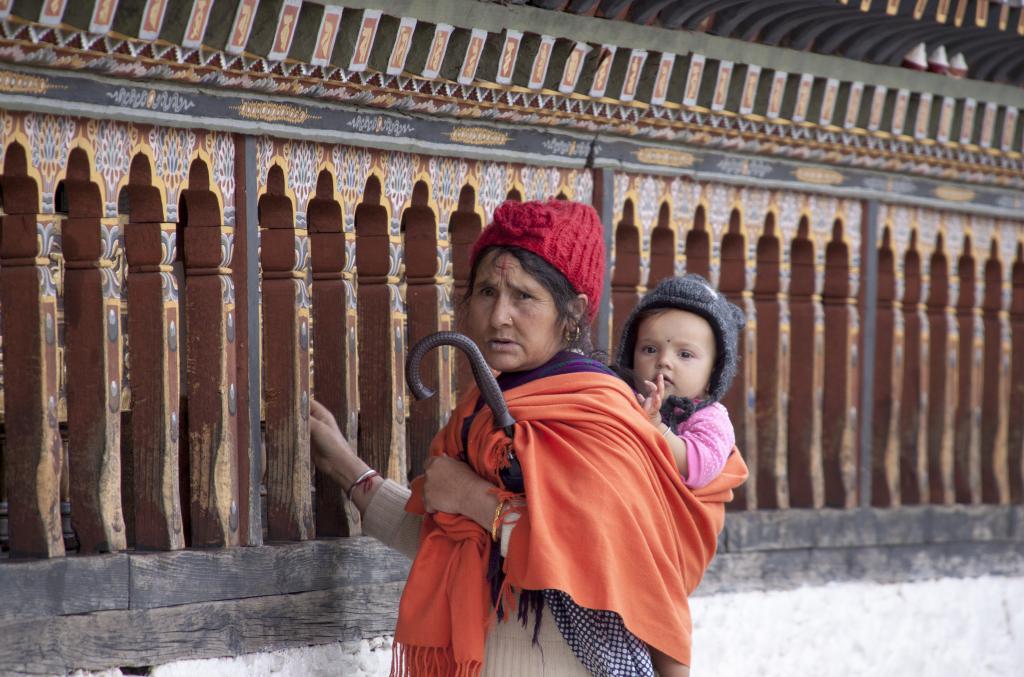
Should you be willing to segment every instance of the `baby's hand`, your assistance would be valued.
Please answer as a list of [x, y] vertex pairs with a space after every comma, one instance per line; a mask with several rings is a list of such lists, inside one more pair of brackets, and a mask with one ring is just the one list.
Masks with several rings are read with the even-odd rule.
[[654, 382], [645, 380], [644, 384], [648, 391], [648, 396], [641, 401], [641, 405], [652, 424], [658, 426], [661, 422], [660, 408], [663, 400], [665, 391], [664, 380], [664, 376], [659, 373]]

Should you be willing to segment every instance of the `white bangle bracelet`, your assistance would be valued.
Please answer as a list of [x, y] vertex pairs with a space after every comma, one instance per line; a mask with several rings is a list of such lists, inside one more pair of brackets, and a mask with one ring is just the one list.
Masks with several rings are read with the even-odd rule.
[[665, 429], [662, 433], [664, 437], [669, 438], [674, 434], [672, 429], [671, 426], [666, 425]]
[[371, 468], [363, 472], [349, 487], [346, 492], [346, 497], [350, 500], [352, 500], [352, 495], [355, 488], [364, 481], [378, 475], [377, 471]]

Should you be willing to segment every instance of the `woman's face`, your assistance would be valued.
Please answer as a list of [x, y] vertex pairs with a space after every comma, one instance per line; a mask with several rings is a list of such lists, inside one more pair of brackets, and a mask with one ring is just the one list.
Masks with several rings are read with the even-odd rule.
[[469, 335], [479, 346], [489, 366], [501, 372], [524, 371], [543, 365], [564, 347], [564, 322], [560, 319], [553, 297], [541, 283], [525, 271], [516, 257], [505, 251], [493, 250], [485, 253], [478, 265], [473, 287], [468, 301], [467, 328]]

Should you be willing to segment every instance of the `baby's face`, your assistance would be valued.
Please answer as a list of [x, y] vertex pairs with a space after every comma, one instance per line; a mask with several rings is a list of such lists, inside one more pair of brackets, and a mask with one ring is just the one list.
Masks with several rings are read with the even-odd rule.
[[713, 331], [709, 323], [697, 314], [681, 310], [671, 309], [658, 312], [641, 320], [633, 356], [634, 372], [642, 379], [654, 382], [659, 373], [664, 374], [665, 394], [694, 399], [706, 398], [708, 384], [716, 359], [716, 345]]

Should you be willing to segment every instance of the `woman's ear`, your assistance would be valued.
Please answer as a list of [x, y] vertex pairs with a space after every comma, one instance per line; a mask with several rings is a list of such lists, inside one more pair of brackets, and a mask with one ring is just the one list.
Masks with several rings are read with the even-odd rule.
[[589, 306], [589, 300], [586, 294], [580, 293], [569, 303], [570, 314], [575, 321], [582, 324], [585, 320]]

